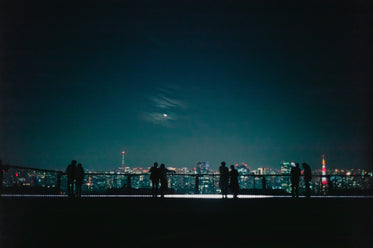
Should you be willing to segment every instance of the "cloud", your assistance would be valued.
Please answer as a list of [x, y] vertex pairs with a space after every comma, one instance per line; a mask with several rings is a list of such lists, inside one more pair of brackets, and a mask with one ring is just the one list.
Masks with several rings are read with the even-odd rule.
[[161, 125], [169, 127], [173, 126], [173, 122], [179, 119], [182, 114], [187, 108], [187, 104], [182, 100], [177, 98], [175, 89], [161, 88], [156, 90], [154, 95], [148, 97], [149, 103], [149, 108], [143, 115], [143, 119], [147, 121], [157, 125]]
[[165, 117], [165, 113], [157, 112], [147, 112], [143, 114], [143, 119], [154, 124], [168, 127], [172, 127], [173, 126], [172, 121], [176, 119], [174, 115], [166, 114], [166, 116]]
[[157, 96], [151, 97], [151, 99], [150, 99], [154, 104], [157, 107], [161, 109], [167, 110], [170, 109], [175, 109], [179, 108], [184, 109], [186, 108], [186, 106], [182, 101], [175, 98], [172, 98], [165, 95], [160, 94]]

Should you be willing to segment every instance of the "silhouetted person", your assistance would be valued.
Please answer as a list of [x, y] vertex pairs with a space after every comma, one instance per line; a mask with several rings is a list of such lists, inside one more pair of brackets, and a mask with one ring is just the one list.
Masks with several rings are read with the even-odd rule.
[[75, 181], [76, 165], [77, 160], [72, 160], [71, 164], [69, 164], [67, 168], [65, 174], [66, 172], [67, 178], [67, 192], [68, 196], [73, 197], [74, 195], [74, 187]]
[[168, 169], [164, 167], [166, 166], [163, 164], [162, 163], [159, 169], [160, 171], [160, 183], [161, 197], [164, 198], [164, 195], [168, 188], [167, 173], [170, 172], [175, 172]]
[[223, 198], [227, 198], [228, 189], [229, 183], [229, 171], [227, 167], [224, 165], [227, 164], [223, 161], [222, 163], [221, 161], [221, 166], [219, 167], [220, 177], [219, 182], [219, 186], [221, 190], [222, 196]]
[[291, 168], [291, 172], [292, 196], [293, 198], [296, 197], [298, 198], [299, 196], [299, 184], [301, 172], [300, 171], [299, 163], [296, 163], [295, 167], [293, 167]]
[[312, 174], [310, 166], [306, 163], [304, 163], [306, 162], [302, 163], [303, 169], [304, 169], [303, 174], [306, 190], [306, 196], [309, 197], [310, 197], [311, 194], [310, 189], [310, 182], [312, 178]]
[[262, 176], [262, 186], [263, 190], [266, 190], [266, 180], [265, 176]]
[[198, 174], [195, 178], [195, 194], [199, 194], [199, 179]]
[[76, 195], [77, 197], [81, 197], [81, 191], [84, 178], [84, 170], [81, 163], [80, 163], [77, 165], [75, 177], [76, 181]]
[[231, 171], [229, 172], [230, 178], [230, 187], [234, 198], [237, 198], [239, 190], [239, 185], [238, 178], [239, 174], [237, 170], [235, 169], [234, 165], [231, 165]]
[[156, 197], [157, 195], [159, 185], [160, 175], [160, 168], [158, 168], [158, 164], [159, 163], [155, 162], [153, 167], [150, 168], [150, 179], [152, 183], [152, 193], [153, 197]]

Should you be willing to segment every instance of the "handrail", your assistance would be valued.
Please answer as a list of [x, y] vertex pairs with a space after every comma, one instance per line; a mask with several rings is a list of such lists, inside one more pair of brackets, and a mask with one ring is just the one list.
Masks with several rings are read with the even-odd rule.
[[[91, 182], [95, 180], [95, 176], [107, 177], [105, 180], [115, 180], [111, 182], [115, 186], [106, 188], [109, 189], [124, 189], [129, 190], [148, 189], [147, 187], [151, 185], [150, 178], [150, 172], [132, 173], [116, 171], [107, 171], [95, 172], [87, 171], [85, 175], [86, 180]], [[61, 185], [64, 185], [66, 172], [59, 170], [45, 169], [12, 165], [6, 165], [2, 164], [0, 159], [0, 195], [3, 191], [3, 182], [6, 176], [12, 176], [12, 171], [6, 172], [9, 169], [29, 170], [37, 172], [51, 173], [55, 176], [48, 175], [49, 179], [46, 177], [43, 178], [45, 185], [47, 182], [53, 182], [53, 187], [50, 188], [56, 192], [61, 193]], [[331, 174], [323, 175], [320, 173], [316, 173], [312, 175], [317, 184], [321, 186], [321, 180], [326, 178], [328, 187], [332, 190], [335, 186], [342, 187], [347, 187], [344, 184], [351, 180], [370, 180], [363, 182], [364, 184], [358, 183], [366, 189], [370, 189], [373, 187], [371, 174]], [[257, 181], [261, 180], [258, 185], [262, 185], [263, 189], [267, 189], [265, 185], [276, 185], [274, 189], [281, 189], [281, 187], [285, 187], [280, 183], [290, 183], [291, 174], [266, 174], [260, 175], [248, 173], [238, 175], [242, 178], [242, 183], [246, 186], [253, 187], [252, 189], [256, 190]], [[216, 172], [212, 173], [178, 172], [173, 171], [167, 173], [170, 179], [174, 177], [186, 177], [187, 180], [193, 180], [193, 182], [187, 182], [184, 186], [187, 191], [193, 190], [197, 193], [202, 190], [201, 185], [207, 183], [202, 180], [208, 176], [214, 185], [215, 189], [221, 173]], [[19, 187], [16, 184], [25, 179], [15, 174], [15, 177], [22, 178], [23, 179], [15, 179], [15, 187]], [[275, 181], [272, 180], [277, 177], [282, 178], [280, 182]], [[117, 187], [118, 180], [123, 187]], [[251, 188], [243, 188], [242, 189], [248, 190]], [[322, 185], [326, 185], [323, 180]], [[179, 186], [183, 189], [183, 184]], [[370, 186], [367, 188], [367, 186], [368, 182]], [[288, 191], [288, 188], [282, 188]], [[304, 176], [301, 174], [300, 178]]]
[[[60, 173], [65, 174], [65, 172], [60, 170], [45, 169], [30, 167], [21, 166], [13, 165], [1, 165], [0, 163], [0, 168], [5, 169], [13, 168], [16, 169], [26, 169], [36, 171], [38, 171], [56, 173]], [[103, 171], [105, 172], [86, 172], [85, 175], [113, 175], [133, 176], [150, 175], [150, 172], [144, 173], [134, 173], [112, 172], [107, 172]], [[169, 175], [184, 176], [182, 175], [195, 177], [198, 176], [198, 177], [202, 176], [220, 176], [220, 173], [216, 172], [217, 173], [197, 173], [199, 174], [191, 173], [180, 173], [168, 172], [167, 174]], [[313, 177], [331, 177], [335, 176], [342, 177], [359, 177], [370, 176], [368, 175], [360, 175], [362, 174], [357, 175], [335, 174], [328, 174], [324, 175], [320, 174], [312, 174]], [[291, 176], [291, 174], [265, 174], [261, 175], [253, 174], [240, 174], [239, 176], [259, 177], [282, 176]], [[302, 174], [301, 177], [303, 176]]]
[[6, 169], [12, 168], [19, 169], [26, 169], [36, 171], [50, 172], [55, 173], [65, 173], [62, 171], [58, 170], [44, 169], [29, 167], [22, 166], [10, 165], [0, 165], [1, 168]]

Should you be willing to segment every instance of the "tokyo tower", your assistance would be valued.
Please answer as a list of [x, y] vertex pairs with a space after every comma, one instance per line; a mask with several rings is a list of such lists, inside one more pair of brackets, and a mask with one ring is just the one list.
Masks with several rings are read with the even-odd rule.
[[327, 185], [326, 173], [325, 162], [325, 155], [322, 155], [322, 183], [323, 185]]

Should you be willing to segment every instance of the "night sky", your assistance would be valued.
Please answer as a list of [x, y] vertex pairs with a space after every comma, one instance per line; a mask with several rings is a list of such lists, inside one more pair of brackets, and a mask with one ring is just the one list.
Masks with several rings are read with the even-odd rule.
[[259, 1], [248, 4], [243, 1], [73, 1], [9, 1], [1, 2], [1, 82], [0, 159], [7, 164], [45, 168], [63, 169], [75, 158], [87, 169], [106, 170], [120, 166], [122, 149], [126, 151], [125, 163], [132, 167], [148, 167], [155, 161], [171, 166], [194, 168], [196, 161], [208, 161], [215, 170], [223, 160], [231, 164], [244, 162], [253, 169], [261, 166], [279, 168], [281, 160], [307, 162], [314, 168], [321, 167], [321, 155], [325, 154], [328, 168], [372, 168], [372, 133], [373, 27], [373, 8], [367, 2], [313, 1], [308, 3]]

